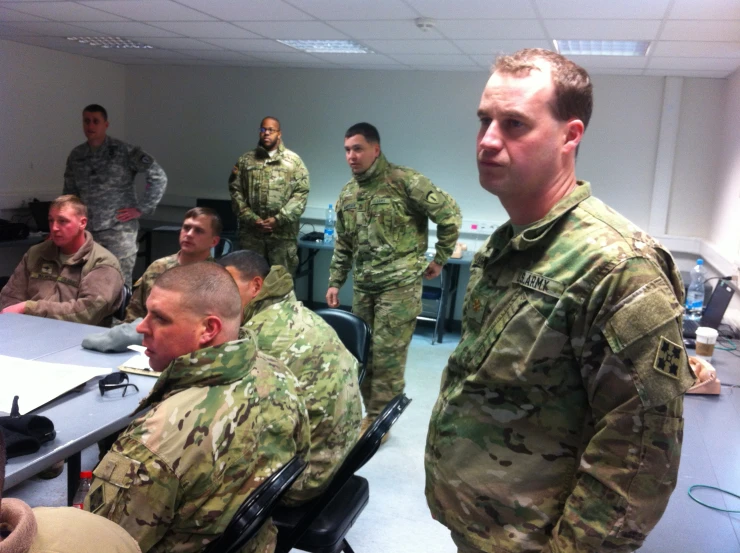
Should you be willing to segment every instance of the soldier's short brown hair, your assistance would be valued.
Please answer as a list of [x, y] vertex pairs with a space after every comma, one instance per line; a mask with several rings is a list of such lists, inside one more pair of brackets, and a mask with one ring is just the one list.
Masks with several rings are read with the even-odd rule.
[[270, 271], [270, 265], [263, 256], [256, 252], [248, 250], [240, 250], [228, 254], [218, 259], [216, 262], [223, 267], [234, 267], [245, 281], [250, 281], [257, 277], [266, 278]]
[[558, 53], [549, 50], [537, 48], [522, 49], [514, 54], [498, 56], [492, 68], [492, 72], [516, 75], [527, 74], [533, 70], [539, 70], [536, 65], [537, 60], [547, 62], [551, 67], [552, 77], [555, 91], [554, 96], [554, 102], [550, 106], [553, 116], [560, 121], [566, 121], [572, 118], [580, 119], [586, 128], [590, 120], [593, 107], [593, 88], [589, 75], [586, 70]]
[[83, 114], [84, 112], [95, 113], [100, 113], [106, 122], [108, 118], [107, 110], [102, 106], [98, 104], [90, 104], [83, 109]]
[[53, 209], [60, 209], [65, 206], [71, 206], [79, 217], [88, 217], [88, 209], [82, 200], [78, 197], [74, 195], [69, 194], [57, 197], [51, 204], [49, 208], [49, 212]]
[[380, 137], [379, 132], [375, 126], [366, 122], [361, 122], [351, 126], [345, 133], [345, 140], [359, 134], [363, 136], [368, 143], [380, 144]]
[[213, 208], [199, 206], [190, 209], [185, 214], [183, 221], [187, 219], [203, 216], [210, 218], [211, 228], [214, 236], [221, 236], [223, 229], [223, 223], [219, 215]]

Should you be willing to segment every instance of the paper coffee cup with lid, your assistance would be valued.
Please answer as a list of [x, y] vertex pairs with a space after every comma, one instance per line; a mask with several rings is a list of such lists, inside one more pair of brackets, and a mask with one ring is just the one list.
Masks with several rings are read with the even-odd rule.
[[696, 331], [696, 356], [707, 361], [711, 361], [718, 336], [718, 332], [716, 329], [708, 327], [699, 327]]

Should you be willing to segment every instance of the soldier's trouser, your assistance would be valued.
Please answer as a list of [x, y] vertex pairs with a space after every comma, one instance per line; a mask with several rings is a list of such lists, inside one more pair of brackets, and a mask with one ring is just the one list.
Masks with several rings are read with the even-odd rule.
[[240, 233], [239, 238], [241, 248], [257, 252], [265, 257], [270, 265], [281, 265], [285, 267], [291, 275], [294, 275], [299, 262], [296, 239], [292, 239], [278, 238], [267, 235], [258, 236], [254, 231]]
[[107, 249], [117, 258], [121, 266], [121, 270], [125, 284], [132, 287], [132, 275], [135, 263], [138, 246], [137, 238], [138, 234], [138, 225], [136, 225], [136, 229], [123, 231], [115, 229], [96, 231], [93, 234], [94, 240]]
[[355, 291], [353, 301], [353, 313], [365, 320], [372, 329], [371, 351], [366, 374], [361, 389], [367, 417], [376, 418], [388, 402], [404, 390], [404, 372], [409, 347], [416, 324], [416, 318], [421, 312], [421, 279], [417, 283], [377, 294], [367, 294]]

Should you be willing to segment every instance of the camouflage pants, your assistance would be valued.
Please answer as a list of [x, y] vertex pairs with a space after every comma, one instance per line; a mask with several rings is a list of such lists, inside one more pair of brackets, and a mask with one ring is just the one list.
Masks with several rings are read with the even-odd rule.
[[118, 259], [125, 284], [132, 288], [132, 275], [137, 256], [138, 244], [137, 240], [138, 232], [138, 224], [134, 230], [128, 230], [123, 231], [115, 229], [96, 231], [93, 234], [94, 240], [107, 249]]
[[372, 329], [371, 351], [366, 374], [361, 390], [367, 416], [371, 418], [377, 417], [388, 402], [405, 389], [404, 373], [409, 346], [416, 324], [416, 318], [421, 312], [421, 279], [417, 283], [377, 294], [368, 294], [355, 291], [353, 301], [353, 313], [365, 320]]
[[281, 265], [285, 267], [291, 275], [294, 275], [299, 262], [296, 238], [292, 239], [278, 238], [267, 235], [257, 236], [254, 231], [239, 232], [240, 248], [257, 252], [266, 258], [270, 266]]

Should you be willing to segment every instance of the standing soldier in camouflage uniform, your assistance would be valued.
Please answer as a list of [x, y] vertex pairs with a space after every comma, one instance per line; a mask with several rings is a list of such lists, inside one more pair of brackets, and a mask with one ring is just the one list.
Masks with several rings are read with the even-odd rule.
[[[139, 326], [153, 370], [163, 371], [148, 397], [139, 406], [150, 409], [130, 424], [94, 471], [92, 487], [85, 500], [85, 509], [118, 523], [137, 540], [143, 552], [197, 552], [222, 533], [241, 504], [265, 478], [296, 455], [307, 456], [309, 444], [309, 427], [305, 407], [296, 392], [297, 380], [279, 361], [258, 352], [254, 337], [238, 340], [241, 315], [239, 292], [231, 276], [215, 263], [204, 262], [172, 268], [159, 277], [147, 301], [148, 315]], [[274, 525], [268, 521], [244, 550], [251, 552], [273, 552], [276, 536]]]
[[124, 322], [129, 323], [146, 316], [146, 301], [158, 277], [170, 268], [180, 265], [186, 265], [202, 261], [213, 261], [209, 251], [218, 244], [223, 227], [220, 217], [214, 210], [206, 207], [196, 207], [187, 211], [180, 231], [179, 240], [180, 249], [177, 253], [154, 261], [146, 270], [140, 279], [136, 282], [131, 300], [127, 307]]
[[[93, 104], [83, 108], [83, 130], [88, 141], [73, 149], [67, 160], [64, 176], [64, 193], [79, 196], [90, 210], [90, 230], [95, 240], [113, 253], [119, 260], [126, 285], [131, 286], [137, 249], [138, 217], [153, 213], [164, 193], [167, 182], [166, 174], [158, 163], [140, 148], [106, 135], [109, 124], [106, 111], [101, 105]], [[146, 192], [141, 203], [137, 199], [134, 180], [138, 172], [146, 172]]]
[[694, 383], [682, 342], [683, 285], [669, 251], [591, 195], [589, 184], [575, 177], [575, 155], [592, 110], [592, 86], [586, 71], [553, 51], [534, 49], [499, 58], [480, 101], [477, 155], [481, 186], [498, 197], [510, 216], [475, 257], [464, 305], [462, 338], [443, 373], [441, 391], [431, 418], [426, 451], [427, 497], [433, 516], [449, 528], [460, 552], [515, 553], [627, 552], [638, 549], [663, 512], [676, 482], [682, 439], [682, 394]]
[[317, 496], [329, 482], [359, 437], [362, 409], [358, 380], [358, 362], [342, 343], [336, 333], [321, 317], [305, 307], [296, 299], [290, 274], [281, 266], [270, 267], [262, 256], [254, 252], [243, 250], [225, 256], [218, 260], [234, 278], [239, 288], [244, 310], [242, 334], [255, 332], [258, 349], [282, 361], [299, 380], [299, 394], [307, 406], [311, 428], [311, 449], [308, 466], [301, 478], [285, 496], [292, 503], [302, 502]]
[[239, 158], [229, 178], [229, 187], [234, 213], [238, 216], [241, 248], [254, 251], [264, 256], [271, 265], [283, 265], [293, 275], [298, 265], [297, 240], [300, 218], [305, 210], [309, 188], [309, 174], [301, 158], [295, 153], [285, 148], [281, 138], [280, 122], [275, 117], [265, 117], [261, 123], [258, 147]]
[[[461, 223], [461, 213], [454, 199], [415, 170], [389, 163], [381, 152], [379, 132], [369, 123], [358, 123], [345, 133], [346, 158], [354, 177], [342, 190], [336, 205], [336, 242], [330, 267], [329, 286], [326, 296], [329, 307], [339, 307], [338, 293], [355, 261], [353, 312], [367, 322], [372, 330], [371, 356], [362, 388], [366, 411], [363, 430], [375, 419], [386, 404], [404, 389], [404, 375], [407, 353], [421, 307], [422, 275], [429, 280], [438, 276], [454, 248]], [[427, 264], [428, 218], [437, 224], [436, 253], [432, 262]]]

